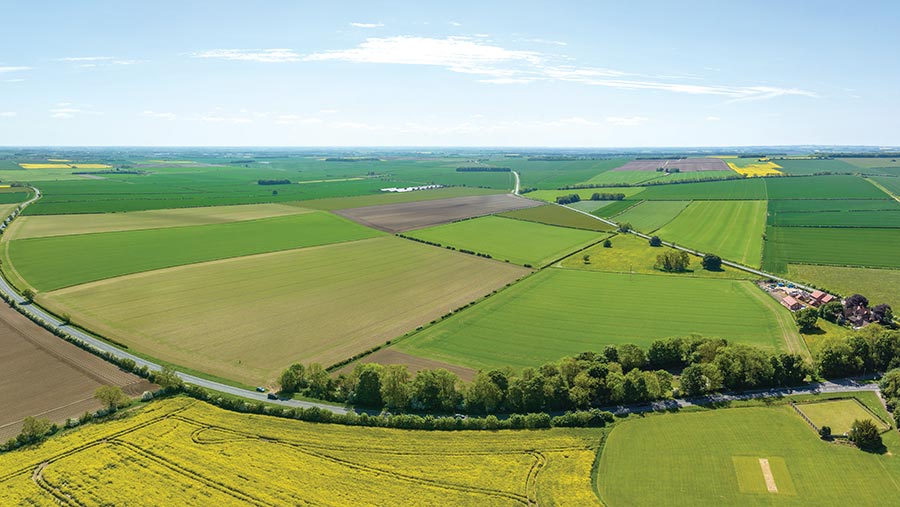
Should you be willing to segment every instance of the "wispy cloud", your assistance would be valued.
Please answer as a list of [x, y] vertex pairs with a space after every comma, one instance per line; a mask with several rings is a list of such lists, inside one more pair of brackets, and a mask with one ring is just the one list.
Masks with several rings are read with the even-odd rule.
[[71, 63], [76, 64], [80, 67], [87, 68], [109, 65], [115, 65], [119, 66], [132, 65], [139, 63], [138, 60], [127, 59], [111, 56], [79, 56], [75, 57], [69, 57], [57, 58], [56, 61]]
[[568, 44], [562, 41], [545, 39], [539, 38], [529, 38], [527, 39], [523, 39], [523, 41], [532, 43], [552, 45], [559, 46], [567, 46]]
[[294, 114], [282, 114], [275, 117], [276, 123], [283, 125], [300, 125], [319, 124], [323, 122], [322, 118], [310, 117]]
[[0, 73], [9, 73], [14, 72], [27, 71], [32, 69], [31, 67], [23, 66], [0, 66]]
[[356, 22], [352, 22], [351, 21], [350, 26], [358, 28], [378, 28], [386, 26], [384, 24], [379, 22], [377, 23], [368, 23]]
[[150, 110], [145, 110], [139, 115], [147, 118], [167, 120], [173, 120], [177, 119], [177, 115], [175, 113], [167, 112], [157, 112]]
[[639, 126], [650, 120], [645, 117], [640, 116], [620, 117], [612, 116], [614, 117], [607, 117], [606, 120], [609, 123], [616, 126]]
[[716, 116], [707, 116], [705, 119], [708, 121], [719, 121], [720, 119], [720, 117]]
[[51, 108], [49, 111], [52, 118], [69, 119], [78, 116], [82, 116], [87, 115], [92, 116], [104, 114], [100, 112], [88, 109], [77, 107], [70, 107], [71, 103], [59, 103], [56, 108]]
[[458, 22], [454, 21], [450, 21], [449, 23], [451, 26], [458, 27], [462, 26], [462, 24]]
[[293, 50], [287, 49], [274, 48], [272, 49], [218, 49], [195, 52], [191, 54], [192, 57], [197, 58], [229, 60], [234, 61], [251, 61], [263, 63], [279, 63], [296, 62], [301, 60], [301, 55]]
[[17, 116], [17, 112], [9, 111], [0, 111], [0, 118], [12, 118]]

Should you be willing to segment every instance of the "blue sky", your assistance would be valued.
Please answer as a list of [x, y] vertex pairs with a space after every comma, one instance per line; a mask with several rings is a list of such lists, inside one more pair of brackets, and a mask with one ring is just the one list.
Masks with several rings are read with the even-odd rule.
[[315, 2], [273, 1], [36, 2], [0, 1], [4, 27], [0, 34], [0, 145], [427, 146], [684, 146], [822, 144], [900, 145], [900, 71], [895, 64], [900, 43], [900, 4], [889, 2], [778, 1], [710, 2]]

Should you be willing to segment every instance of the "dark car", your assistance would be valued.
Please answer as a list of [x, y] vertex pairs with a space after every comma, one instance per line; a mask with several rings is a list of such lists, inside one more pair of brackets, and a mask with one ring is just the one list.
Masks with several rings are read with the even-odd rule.
[[256, 391], [262, 393], [262, 392], [266, 392], [266, 388], [262, 387], [256, 387]]
[[276, 394], [272, 393], [268, 393], [267, 396], [268, 399], [273, 400], [277, 400], [278, 398]]

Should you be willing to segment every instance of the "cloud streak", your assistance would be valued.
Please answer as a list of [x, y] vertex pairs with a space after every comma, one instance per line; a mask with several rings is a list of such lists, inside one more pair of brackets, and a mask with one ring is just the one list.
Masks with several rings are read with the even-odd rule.
[[0, 66], [0, 73], [9, 73], [14, 72], [27, 71], [32, 69], [31, 67], [23, 66]]
[[236, 61], [250, 61], [262, 63], [285, 63], [301, 61], [301, 55], [293, 50], [289, 49], [274, 48], [272, 49], [218, 49], [195, 52], [190, 55], [194, 58], [213, 59]]
[[377, 23], [366, 23], [356, 22], [352, 22], [351, 21], [350, 26], [358, 28], [378, 28], [386, 26], [384, 24], [379, 22]]

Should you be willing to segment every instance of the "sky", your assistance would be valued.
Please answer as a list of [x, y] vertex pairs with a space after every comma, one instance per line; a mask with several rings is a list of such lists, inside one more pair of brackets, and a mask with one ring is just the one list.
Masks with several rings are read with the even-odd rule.
[[900, 145], [900, 69], [895, 65], [900, 41], [900, 2], [730, 1], [375, 2], [239, 1], [0, 1], [0, 146], [509, 146], [564, 147], [731, 146], [819, 144], [889, 146]]

